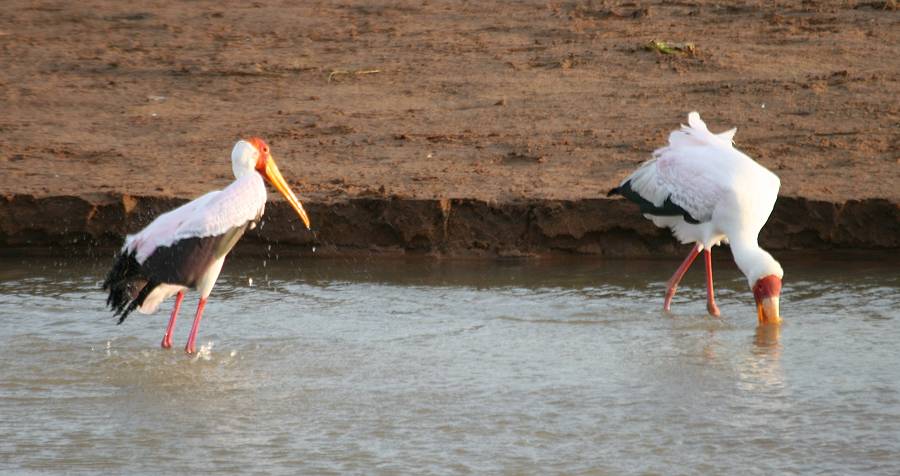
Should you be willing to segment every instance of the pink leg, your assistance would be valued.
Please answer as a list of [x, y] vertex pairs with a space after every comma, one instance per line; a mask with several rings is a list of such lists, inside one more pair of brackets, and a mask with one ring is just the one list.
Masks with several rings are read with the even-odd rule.
[[707, 307], [709, 314], [716, 317], [720, 316], [720, 311], [715, 302], [714, 294], [712, 270], [711, 250], [707, 249], [705, 253], [706, 274], [707, 280], [707, 299], [708, 297]]
[[699, 243], [694, 246], [689, 254], [670, 279], [667, 284], [667, 289], [664, 304], [664, 311], [670, 311], [671, 302], [678, 285], [686, 272], [699, 254], [701, 246]]
[[185, 349], [185, 353], [191, 354], [195, 353], [195, 342], [203, 312], [207, 299], [201, 297], [190, 333]]
[[161, 345], [161, 347], [168, 349], [172, 347], [172, 336], [178, 313], [184, 296], [184, 292], [179, 292], [177, 295], [174, 307], [169, 320]]

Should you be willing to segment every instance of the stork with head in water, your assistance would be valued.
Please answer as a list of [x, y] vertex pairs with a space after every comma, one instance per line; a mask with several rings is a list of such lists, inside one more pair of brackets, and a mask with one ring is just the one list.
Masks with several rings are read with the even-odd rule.
[[253, 228], [263, 214], [267, 196], [264, 179], [273, 185], [288, 201], [309, 230], [310, 223], [303, 206], [289, 187], [272, 158], [268, 145], [261, 139], [256, 137], [236, 142], [232, 152], [232, 167], [236, 180], [223, 190], [210, 192], [158, 217], [140, 232], [128, 236], [104, 282], [103, 289], [109, 292], [107, 303], [122, 323], [133, 310], [146, 314], [155, 312], [162, 301], [173, 295], [177, 296], [161, 345], [164, 349], [172, 347], [172, 335], [185, 289], [199, 290], [200, 300], [185, 349], [186, 353], [194, 353], [197, 333], [207, 299], [218, 277], [226, 256], [248, 228]]
[[621, 195], [639, 205], [642, 213], [660, 227], [669, 227], [681, 242], [694, 244], [690, 253], [668, 282], [663, 309], [668, 311], [677, 286], [687, 270], [701, 251], [705, 251], [707, 287], [707, 309], [710, 314], [718, 316], [720, 312], [714, 298], [712, 275], [711, 248], [723, 242], [729, 243], [736, 263], [748, 280], [756, 301], [759, 324], [780, 322], [779, 305], [783, 269], [775, 259], [758, 245], [758, 235], [773, 210], [780, 184], [777, 176], [734, 147], [733, 140], [736, 129], [717, 134], [711, 133], [696, 111], [688, 115], [688, 125], [669, 134], [669, 145], [655, 151], [652, 158], [644, 163], [608, 195]]

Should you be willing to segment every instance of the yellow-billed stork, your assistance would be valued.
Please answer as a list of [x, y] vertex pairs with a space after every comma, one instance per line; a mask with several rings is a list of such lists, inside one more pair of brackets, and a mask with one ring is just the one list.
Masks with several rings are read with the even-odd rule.
[[681, 243], [694, 243], [692, 250], [668, 282], [663, 308], [668, 312], [678, 284], [699, 253], [705, 250], [708, 312], [717, 317], [720, 313], [714, 298], [711, 255], [711, 247], [724, 242], [729, 243], [736, 263], [748, 280], [756, 301], [759, 324], [780, 322], [779, 303], [783, 274], [783, 269], [775, 259], [758, 245], [758, 235], [773, 209], [781, 182], [777, 176], [734, 147], [733, 140], [736, 129], [717, 134], [711, 133], [696, 111], [688, 115], [688, 125], [670, 133], [668, 146], [656, 150], [651, 159], [645, 162], [608, 195], [621, 195], [639, 205], [641, 212], [657, 226], [670, 228]]
[[263, 178], [271, 183], [288, 201], [309, 230], [309, 219], [302, 205], [284, 179], [271, 155], [268, 145], [261, 139], [255, 137], [237, 142], [232, 151], [232, 167], [236, 180], [223, 190], [210, 192], [192, 201], [159, 216], [140, 232], [128, 236], [104, 282], [103, 289], [109, 291], [107, 303], [119, 318], [120, 325], [134, 309], [145, 314], [154, 313], [162, 301], [173, 295], [177, 296], [161, 345], [164, 349], [172, 346], [172, 335], [180, 306], [186, 289], [197, 289], [201, 297], [185, 349], [186, 353], [194, 353], [196, 338], [204, 307], [221, 270], [225, 257], [248, 228], [253, 228], [263, 214], [267, 193]]

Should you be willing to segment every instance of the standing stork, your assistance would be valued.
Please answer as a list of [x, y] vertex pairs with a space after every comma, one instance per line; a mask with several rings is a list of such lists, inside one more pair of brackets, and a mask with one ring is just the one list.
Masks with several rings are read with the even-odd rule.
[[692, 250], [668, 282], [663, 308], [668, 312], [677, 287], [683, 276], [701, 251], [705, 251], [707, 287], [707, 308], [710, 315], [718, 316], [720, 312], [714, 298], [711, 253], [711, 247], [724, 241], [729, 243], [736, 263], [748, 280], [756, 301], [759, 324], [780, 323], [779, 306], [783, 269], [775, 259], [758, 245], [758, 235], [773, 209], [780, 185], [778, 177], [733, 146], [734, 129], [718, 134], [709, 131], [697, 112], [690, 112], [687, 124], [669, 135], [669, 145], [655, 151], [652, 158], [644, 163], [607, 196], [621, 195], [639, 205], [641, 212], [658, 227], [669, 227], [681, 243], [694, 243]]
[[197, 289], [200, 294], [200, 300], [185, 349], [186, 353], [194, 353], [196, 338], [204, 307], [220, 272], [226, 256], [247, 229], [253, 227], [263, 214], [267, 196], [264, 178], [282, 193], [309, 229], [309, 219], [301, 204], [284, 179], [271, 155], [268, 144], [256, 137], [236, 142], [232, 152], [232, 167], [236, 180], [223, 190], [210, 192], [192, 201], [159, 216], [140, 232], [128, 236], [104, 282], [103, 289], [109, 291], [107, 305], [111, 307], [120, 325], [134, 309], [144, 314], [154, 313], [162, 301], [173, 295], [178, 294], [161, 344], [164, 349], [172, 347], [172, 335], [185, 289]]

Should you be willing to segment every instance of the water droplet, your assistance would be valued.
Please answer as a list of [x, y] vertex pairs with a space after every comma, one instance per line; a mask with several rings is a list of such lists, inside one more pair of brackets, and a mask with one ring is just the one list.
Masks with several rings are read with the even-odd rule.
[[214, 344], [211, 340], [205, 345], [201, 345], [192, 361], [196, 361], [202, 358], [205, 362], [211, 360], [211, 352]]

